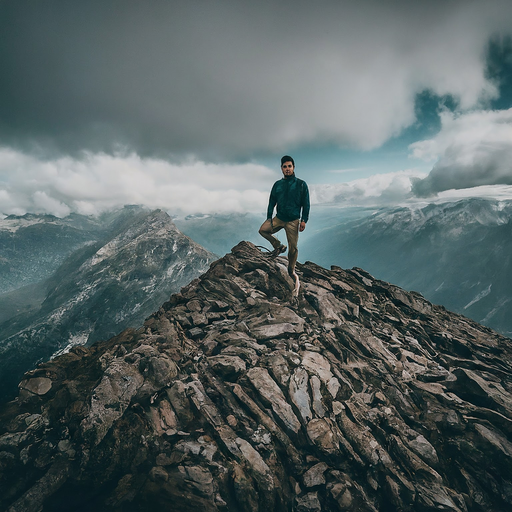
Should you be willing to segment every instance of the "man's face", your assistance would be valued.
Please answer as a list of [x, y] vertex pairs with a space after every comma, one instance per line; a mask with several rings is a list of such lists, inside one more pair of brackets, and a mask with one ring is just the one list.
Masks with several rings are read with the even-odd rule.
[[294, 173], [294, 166], [292, 162], [291, 161], [287, 161], [282, 164], [281, 167], [283, 174], [285, 177], [290, 176]]

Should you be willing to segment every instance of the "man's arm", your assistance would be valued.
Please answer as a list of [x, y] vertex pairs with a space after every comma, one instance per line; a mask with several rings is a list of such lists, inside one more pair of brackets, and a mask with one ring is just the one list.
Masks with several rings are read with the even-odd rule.
[[273, 211], [277, 203], [276, 195], [275, 191], [276, 185], [274, 184], [271, 190], [267, 212], [267, 220], [271, 220], [273, 216]]
[[300, 231], [302, 231], [305, 229], [305, 225], [309, 219], [310, 205], [309, 190], [307, 184], [303, 181], [303, 187], [301, 200], [302, 214], [301, 220]]

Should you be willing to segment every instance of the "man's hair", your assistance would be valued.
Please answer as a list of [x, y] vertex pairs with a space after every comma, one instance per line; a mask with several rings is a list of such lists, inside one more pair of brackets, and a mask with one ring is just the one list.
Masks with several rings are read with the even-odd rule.
[[290, 156], [286, 155], [281, 158], [281, 166], [286, 162], [292, 162], [292, 163], [295, 168], [295, 164], [293, 158]]

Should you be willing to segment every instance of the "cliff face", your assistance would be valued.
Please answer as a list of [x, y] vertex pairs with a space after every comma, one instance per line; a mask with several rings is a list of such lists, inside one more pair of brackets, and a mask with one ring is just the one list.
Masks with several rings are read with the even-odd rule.
[[184, 511], [434, 511], [504, 511], [512, 508], [512, 376], [510, 340], [465, 318], [428, 303], [424, 298], [375, 279], [362, 270], [323, 269], [312, 263], [298, 266], [302, 284], [298, 300], [291, 300], [292, 285], [283, 259], [272, 260], [244, 241], [154, 313], [143, 326], [88, 348], [79, 347], [25, 375], [18, 399], [0, 409], [3, 432], [0, 437], [1, 507], [11, 511], [129, 511], [166, 509]]

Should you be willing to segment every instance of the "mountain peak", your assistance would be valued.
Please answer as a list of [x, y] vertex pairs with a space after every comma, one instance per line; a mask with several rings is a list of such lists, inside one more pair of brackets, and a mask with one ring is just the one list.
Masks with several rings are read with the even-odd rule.
[[510, 340], [466, 318], [429, 303], [423, 297], [378, 280], [360, 268], [327, 270], [310, 262], [298, 266], [302, 286], [295, 300], [284, 257], [272, 259], [248, 242], [241, 242], [146, 320], [144, 326], [88, 348], [78, 347], [25, 375], [18, 399], [0, 409], [3, 489], [0, 503], [11, 510], [144, 510], [147, 505], [184, 511], [279, 510], [314, 511], [438, 510], [457, 511], [508, 510], [511, 506], [512, 420]]
[[88, 245], [69, 256], [46, 283], [45, 298], [40, 307], [30, 314], [21, 314], [6, 321], [0, 330], [0, 386], [4, 392], [0, 402], [11, 398], [21, 375], [35, 364], [67, 351], [73, 346], [93, 343], [101, 339], [107, 339], [126, 328], [140, 325], [157, 308], [175, 292], [206, 270], [215, 256], [204, 249], [180, 232], [166, 213], [159, 210], [153, 212], [136, 210], [134, 214], [118, 220], [117, 228], [106, 239]]

